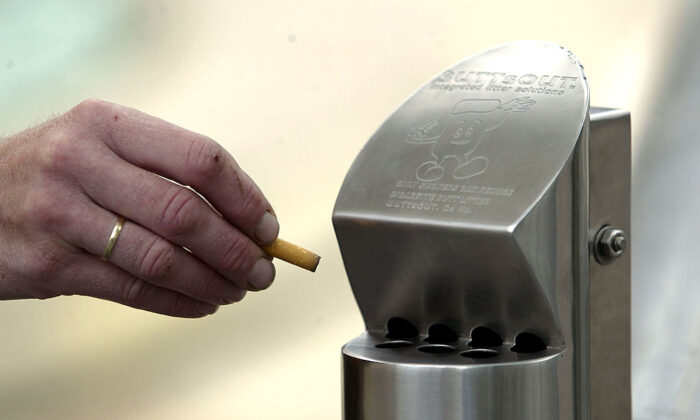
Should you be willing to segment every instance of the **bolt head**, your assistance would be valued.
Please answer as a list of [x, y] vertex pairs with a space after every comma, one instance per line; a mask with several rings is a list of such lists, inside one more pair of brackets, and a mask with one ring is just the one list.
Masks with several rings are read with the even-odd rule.
[[613, 238], [612, 245], [613, 250], [618, 253], [622, 253], [626, 250], [627, 246], [627, 241], [624, 235], [625, 234], [618, 234]]
[[625, 251], [628, 245], [625, 233], [621, 230], [608, 226], [602, 229], [597, 236], [596, 251], [596, 256], [599, 262], [605, 264], [610, 263], [615, 259], [620, 257]]

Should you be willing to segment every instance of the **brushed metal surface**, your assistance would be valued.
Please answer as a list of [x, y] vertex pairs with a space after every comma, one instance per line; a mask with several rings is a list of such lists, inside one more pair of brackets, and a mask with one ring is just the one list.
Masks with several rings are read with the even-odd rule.
[[458, 343], [455, 351], [445, 354], [426, 354], [416, 350], [422, 340], [417, 338], [415, 345], [394, 349], [379, 349], [374, 346], [384, 340], [366, 333], [347, 344], [343, 349], [344, 419], [430, 419], [451, 420], [474, 419], [528, 419], [559, 418], [559, 399], [549, 397], [558, 394], [557, 362], [562, 355], [562, 349], [549, 348], [535, 355], [519, 354], [509, 351], [507, 344], [497, 349], [498, 355], [492, 358], [470, 359], [459, 355], [470, 347], [464, 342]]
[[[572, 260], [571, 240], [555, 245], [555, 232], [566, 231], [550, 224], [548, 217], [569, 211], [565, 216], [571, 218], [572, 209], [557, 209], [557, 189], [572, 164], [575, 149], [587, 121], [588, 91], [581, 67], [569, 52], [554, 44], [531, 42], [495, 48], [458, 64], [440, 74], [412, 96], [379, 128], [353, 163], [337, 198], [333, 219], [345, 266], [368, 330], [382, 331], [389, 316], [400, 316], [415, 320], [425, 330], [433, 321], [449, 322], [460, 332], [467, 333], [476, 317], [512, 332], [531, 326], [527, 318], [535, 318], [549, 340], [560, 342], [554, 304], [557, 292], [554, 277], [559, 267], [551, 261]], [[442, 177], [426, 182], [419, 168], [427, 163], [442, 165]], [[538, 84], [550, 81], [561, 95], [515, 92], [524, 89], [549, 89]], [[438, 143], [465, 148], [462, 156], [441, 157], [446, 146], [436, 151]], [[462, 179], [464, 169], [488, 161], [484, 171]], [[492, 114], [499, 114], [499, 123], [487, 130], [473, 130], [486, 124]], [[498, 86], [511, 88], [509, 92], [486, 90]], [[434, 141], [415, 140], [422, 132]], [[562, 187], [563, 194], [572, 194], [571, 184]], [[476, 295], [479, 302], [464, 305]], [[568, 223], [562, 217], [553, 225]], [[465, 139], [466, 132], [477, 133]], [[467, 90], [478, 85], [482, 90]]]
[[[348, 275], [368, 332], [344, 347], [344, 415], [346, 419], [505, 418], [589, 418], [589, 315], [588, 124], [589, 96], [583, 69], [571, 53], [557, 45], [540, 42], [522, 42], [497, 47], [467, 59], [436, 76], [396, 110], [371, 138], [351, 167], [337, 199], [333, 220]], [[394, 317], [401, 317], [416, 325], [418, 341], [426, 339], [430, 327], [438, 323], [455, 331], [464, 346], [476, 326], [489, 327], [505, 341], [493, 362], [472, 361], [451, 352], [434, 354], [420, 352], [417, 341], [411, 348], [375, 348], [371, 344], [385, 335], [388, 320]], [[526, 361], [509, 359], [517, 335], [526, 331], [542, 338], [548, 348]]]
[[[631, 304], [630, 277], [630, 261], [631, 249], [627, 249], [624, 253], [609, 264], [601, 265], [595, 260], [595, 253], [591, 249], [590, 270], [590, 333], [591, 419], [630, 419], [632, 415], [631, 398]], [[627, 111], [592, 107], [590, 130], [590, 231], [591, 239], [605, 225], [621, 229], [628, 235], [631, 231], [630, 220], [630, 173], [631, 169], [630, 138], [630, 116]], [[633, 243], [633, 238], [628, 237], [628, 244]]]

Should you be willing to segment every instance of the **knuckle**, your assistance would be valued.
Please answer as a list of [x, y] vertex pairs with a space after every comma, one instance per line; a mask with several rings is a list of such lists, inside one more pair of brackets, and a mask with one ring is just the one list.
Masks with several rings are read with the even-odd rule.
[[266, 199], [261, 191], [254, 182], [253, 182], [237, 168], [234, 172], [234, 174], [238, 182], [238, 188], [240, 196], [238, 205], [239, 211], [238, 213], [243, 216], [247, 215], [251, 218], [250, 223], [255, 223], [262, 214], [269, 206]]
[[196, 297], [204, 300], [208, 302], [215, 303], [221, 301], [223, 295], [225, 291], [228, 286], [226, 282], [218, 278], [215, 274], [211, 274], [207, 276], [199, 287], [198, 294]]
[[166, 313], [172, 314], [178, 316], [198, 317], [202, 315], [197, 311], [197, 301], [189, 298], [177, 292], [168, 302]]
[[78, 142], [75, 140], [76, 136], [67, 127], [61, 127], [51, 130], [50, 134], [42, 143], [37, 153], [40, 167], [47, 170], [59, 170], [71, 166], [73, 161], [78, 155], [76, 148]]
[[236, 237], [228, 242], [222, 257], [222, 265], [227, 271], [237, 273], [249, 271], [254, 263], [255, 257], [250, 242], [241, 235]]
[[177, 265], [177, 255], [175, 249], [170, 243], [163, 239], [157, 238], [151, 243], [142, 255], [141, 261], [138, 264], [138, 270], [141, 275], [148, 279], [166, 279]]
[[146, 284], [143, 280], [136, 278], [129, 278], [125, 283], [122, 291], [122, 295], [124, 302], [131, 305], [136, 307], [140, 307], [147, 302], [148, 298], [145, 294], [145, 284]]
[[114, 104], [99, 99], [91, 98], [83, 101], [70, 110], [67, 114], [69, 120], [80, 128], [89, 130], [107, 137], [111, 137], [113, 125], [113, 117], [119, 113], [120, 107]]
[[186, 167], [195, 183], [202, 183], [214, 179], [222, 173], [226, 166], [226, 154], [223, 148], [213, 140], [205, 137], [199, 137], [192, 141], [188, 150], [186, 160]]
[[95, 98], [89, 98], [84, 100], [72, 108], [69, 113], [73, 120], [79, 123], [91, 123], [103, 116], [110, 110], [112, 104]]
[[165, 204], [161, 213], [160, 224], [163, 230], [169, 235], [176, 236], [186, 234], [196, 229], [202, 216], [202, 204], [201, 199], [192, 192], [185, 188], [173, 186], [166, 195], [170, 197], [165, 200]]
[[262, 217], [262, 213], [264, 213], [268, 206], [265, 198], [261, 192], [256, 187], [252, 187], [247, 189], [246, 193], [243, 195], [241, 200], [242, 214], [248, 214], [257, 218]]

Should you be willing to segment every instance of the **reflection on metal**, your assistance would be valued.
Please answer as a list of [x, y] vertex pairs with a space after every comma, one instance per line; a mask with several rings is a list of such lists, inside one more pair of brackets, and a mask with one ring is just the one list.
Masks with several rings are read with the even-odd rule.
[[[546, 42], [521, 42], [494, 48], [460, 62], [428, 82], [391, 115], [371, 138], [349, 170], [335, 205], [333, 221], [345, 266], [367, 330], [343, 348], [344, 419], [630, 419], [629, 253], [622, 254], [610, 265], [599, 265], [595, 258], [595, 236], [605, 225], [629, 232], [629, 115], [624, 111], [590, 108], [587, 83], [579, 62], [568, 50]], [[624, 245], [613, 234], [611, 247]]]

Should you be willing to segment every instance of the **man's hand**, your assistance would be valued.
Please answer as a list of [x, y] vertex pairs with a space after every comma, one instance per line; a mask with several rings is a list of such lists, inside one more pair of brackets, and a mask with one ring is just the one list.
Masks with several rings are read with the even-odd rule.
[[[198, 317], [214, 313], [219, 305], [240, 301], [248, 290], [261, 290], [270, 286], [275, 274], [274, 267], [259, 246], [271, 243], [277, 236], [279, 226], [270, 205], [260, 190], [229, 154], [214, 141], [138, 111], [98, 100], [86, 100], [62, 116], [0, 142], [0, 299], [41, 298], [76, 294], [98, 297], [149, 311], [180, 317]], [[127, 221], [107, 262], [100, 259], [119, 214]], [[164, 178], [171, 179], [192, 189], [181, 186]]]

